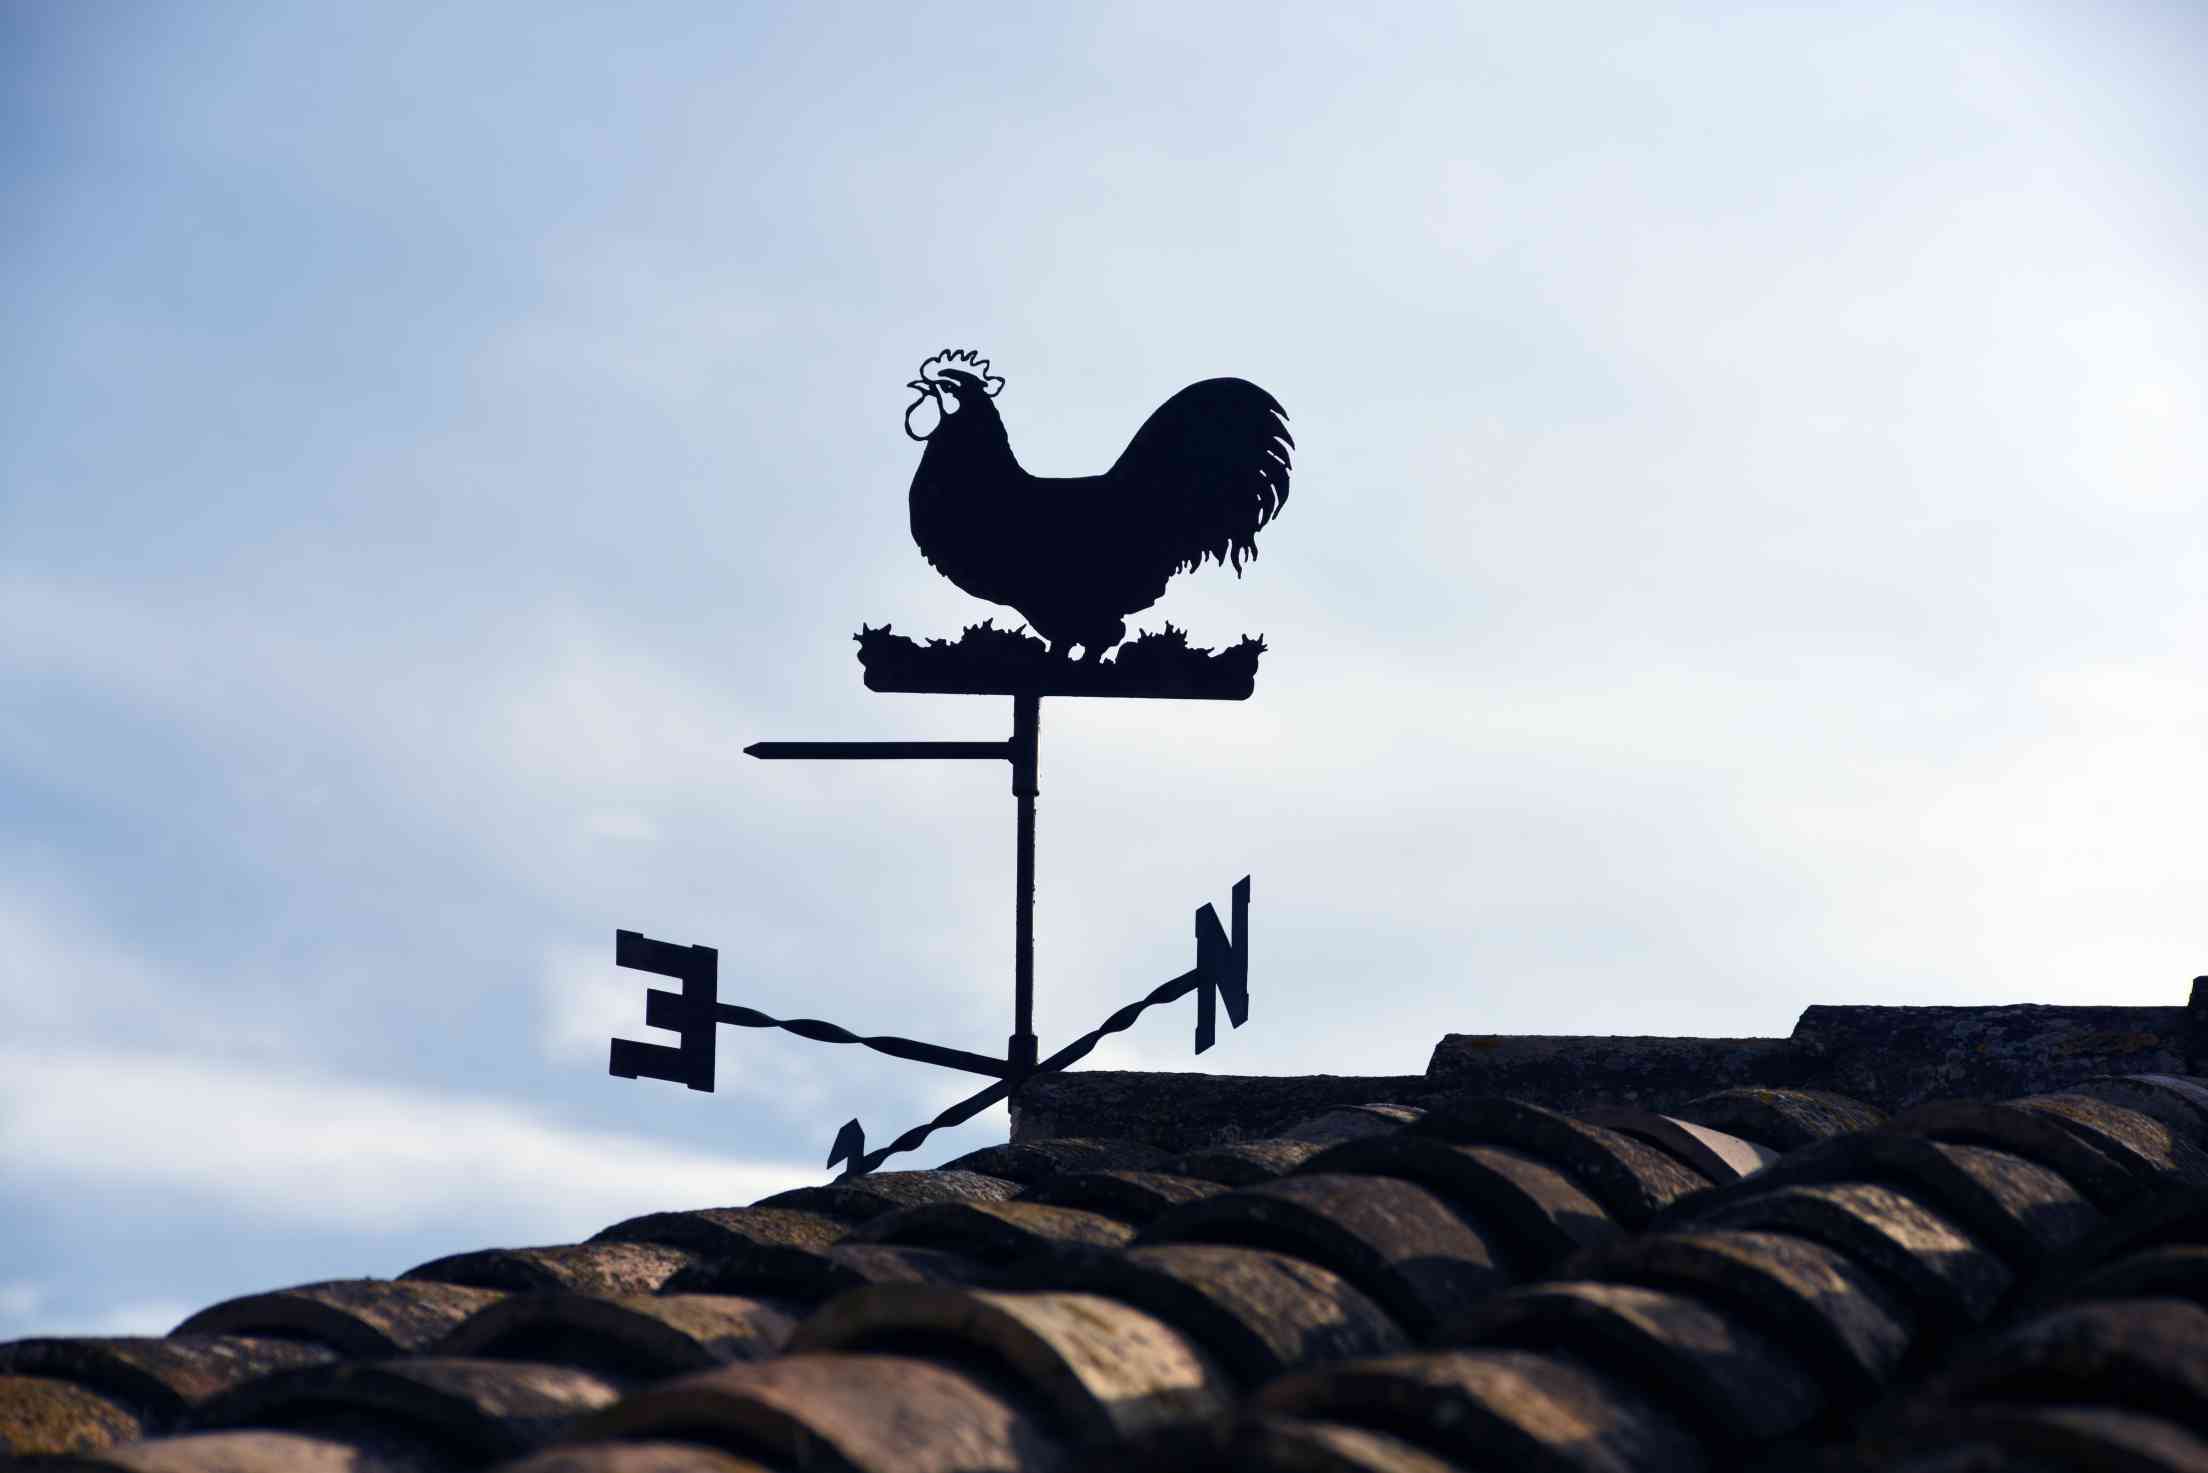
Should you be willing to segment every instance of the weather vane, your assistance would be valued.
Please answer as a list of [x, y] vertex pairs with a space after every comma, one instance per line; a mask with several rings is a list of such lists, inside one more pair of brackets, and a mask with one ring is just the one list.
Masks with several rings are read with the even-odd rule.
[[1254, 537], [1286, 503], [1292, 443], [1280, 405], [1254, 384], [1235, 378], [1208, 379], [1178, 391], [1147, 419], [1110, 469], [1094, 477], [1038, 478], [1019, 467], [995, 401], [1005, 384], [973, 350], [942, 351], [921, 364], [904, 432], [925, 445], [909, 493], [911, 534], [928, 562], [968, 594], [1015, 609], [1041, 638], [984, 621], [955, 640], [916, 641], [864, 625], [856, 637], [866, 686], [873, 691], [1000, 695], [1014, 702], [1008, 741], [759, 742], [745, 752], [768, 760], [1008, 760], [1016, 804], [1014, 1029], [1002, 1058], [886, 1035], [864, 1036], [816, 1019], [780, 1019], [718, 998], [718, 951], [617, 932], [616, 965], [680, 980], [681, 992], [647, 989], [646, 1025], [678, 1032], [677, 1046], [611, 1040], [610, 1074], [714, 1089], [716, 1026], [765, 1027], [991, 1077], [995, 1082], [871, 1152], [855, 1118], [840, 1129], [827, 1161], [854, 1176], [1009, 1097], [1029, 1078], [1066, 1069], [1150, 1007], [1197, 993], [1196, 1053], [1212, 1047], [1221, 1000], [1234, 1027], [1247, 1021], [1248, 876], [1232, 886], [1231, 931], [1208, 903], [1196, 912], [1196, 965], [1044, 1058], [1033, 1029], [1035, 809], [1040, 702], [1044, 696], [1247, 699], [1264, 642], [1248, 637], [1220, 652], [1192, 647], [1174, 626], [1126, 642], [1125, 616], [1153, 606], [1172, 577], [1212, 559], [1240, 570], [1256, 553]]

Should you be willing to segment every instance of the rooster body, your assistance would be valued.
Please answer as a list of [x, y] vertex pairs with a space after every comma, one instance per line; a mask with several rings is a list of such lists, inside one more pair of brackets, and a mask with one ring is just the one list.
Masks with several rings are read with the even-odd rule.
[[[1290, 440], [1281, 407], [1258, 386], [1236, 378], [1209, 379], [1182, 389], [1150, 416], [1111, 468], [1097, 477], [1039, 478], [1020, 468], [993, 398], [1003, 385], [973, 353], [944, 353], [927, 361], [913, 386], [922, 395], [906, 412], [907, 433], [926, 444], [910, 490], [911, 535], [928, 561], [965, 592], [1015, 609], [1062, 655], [1076, 644], [1091, 663], [1126, 635], [1124, 616], [1152, 606], [1173, 575], [1212, 557], [1237, 569], [1255, 555], [1254, 534], [1279, 511], [1288, 494]], [[927, 434], [915, 432], [915, 422], [931, 419]]]

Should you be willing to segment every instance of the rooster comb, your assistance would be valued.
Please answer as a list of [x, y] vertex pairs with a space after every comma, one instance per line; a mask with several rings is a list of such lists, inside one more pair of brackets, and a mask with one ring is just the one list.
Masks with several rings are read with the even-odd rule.
[[940, 382], [950, 370], [968, 373], [990, 385], [989, 392], [993, 395], [1004, 383], [1001, 377], [992, 378], [989, 360], [979, 355], [977, 350], [945, 348], [922, 362], [919, 372], [920, 379], [929, 383]]

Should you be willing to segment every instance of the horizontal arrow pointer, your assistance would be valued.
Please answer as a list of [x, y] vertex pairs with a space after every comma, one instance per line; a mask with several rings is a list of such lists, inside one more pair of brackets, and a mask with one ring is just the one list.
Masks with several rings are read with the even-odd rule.
[[814, 1041], [830, 1043], [855, 1043], [889, 1056], [999, 1078], [1007, 1077], [1011, 1071], [1006, 1061], [971, 1052], [889, 1035], [861, 1036], [833, 1024], [815, 1019], [777, 1019], [757, 1010], [721, 1002], [715, 1010], [719, 1022], [746, 1027], [774, 1027]]
[[1010, 760], [1013, 755], [1011, 743], [1005, 742], [917, 741], [909, 742], [758, 742], [744, 748], [745, 755], [769, 760], [991, 759]]

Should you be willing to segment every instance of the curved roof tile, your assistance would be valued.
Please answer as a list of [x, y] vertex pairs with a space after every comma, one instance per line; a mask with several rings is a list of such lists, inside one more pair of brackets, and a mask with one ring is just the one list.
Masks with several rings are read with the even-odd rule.
[[94, 1466], [158, 1473], [292, 1466], [352, 1473], [459, 1473], [497, 1463], [529, 1473], [756, 1473], [760, 1468], [1257, 1470], [1265, 1473], [1436, 1473], [1447, 1468], [1667, 1470], [1796, 1462], [1811, 1468], [2022, 1468], [2056, 1448], [2066, 1466], [2196, 1467], [2189, 1429], [2208, 1420], [2208, 1188], [2199, 1187], [2208, 1083], [2134, 1075], [2016, 1101], [1925, 1106], [1889, 1122], [1859, 1101], [1795, 1090], [1729, 1090], [1663, 1116], [1628, 1108], [1565, 1113], [1504, 1099], [1423, 1096], [1430, 1110], [1338, 1107], [1266, 1139], [1165, 1158], [1119, 1141], [1027, 1141], [962, 1158], [966, 1169], [888, 1173], [780, 1194], [759, 1204], [634, 1217], [581, 1244], [448, 1255], [397, 1279], [302, 1285], [211, 1305], [169, 1338], [28, 1341], [0, 1347], [0, 1436]]

